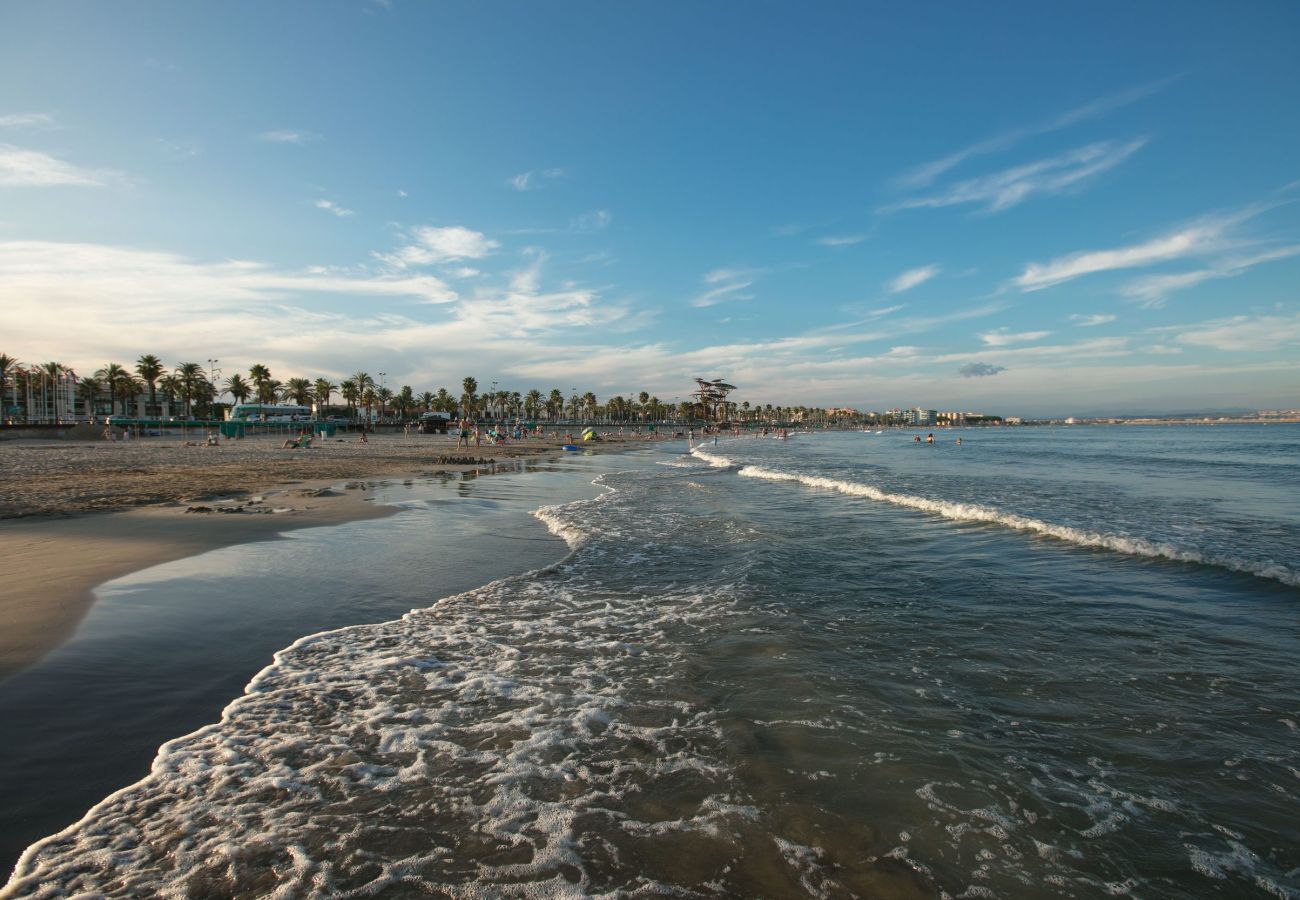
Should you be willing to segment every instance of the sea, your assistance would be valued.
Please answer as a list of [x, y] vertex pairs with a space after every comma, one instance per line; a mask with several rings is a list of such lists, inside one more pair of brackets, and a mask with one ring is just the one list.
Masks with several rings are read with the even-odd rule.
[[[171, 697], [165, 739], [140, 762], [142, 779], [95, 797], [26, 849], [1, 896], [548, 897], [1300, 897], [1300, 426], [944, 428], [929, 445], [913, 429], [729, 437], [581, 457], [470, 481], [418, 479], [379, 491], [397, 514], [175, 562], [107, 585], [77, 639], [24, 677], [29, 689], [112, 649], [169, 610], [184, 609], [157, 643], [222, 691], [231, 671], [248, 682], [184, 729], [178, 674], [130, 675], [96, 708], [134, 702], [143, 721], [154, 696]], [[115, 756], [85, 721], [71, 723], [58, 770], [0, 757], [0, 778], [53, 796], [77, 776], [75, 757]], [[209, 658], [212, 631], [239, 645], [299, 627], [247, 673]], [[304, 635], [320, 603], [341, 621]], [[26, 728], [54, 744], [29, 708]], [[262, 628], [284, 602], [286, 621]], [[511, 571], [485, 585], [476, 572]]]

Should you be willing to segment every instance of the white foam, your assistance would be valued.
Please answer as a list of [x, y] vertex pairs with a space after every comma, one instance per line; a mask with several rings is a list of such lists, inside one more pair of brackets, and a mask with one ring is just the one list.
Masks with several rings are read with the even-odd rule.
[[1051, 538], [1084, 547], [1102, 549], [1129, 555], [1213, 566], [1241, 573], [1278, 581], [1289, 586], [1300, 586], [1300, 572], [1270, 560], [1253, 560], [1207, 550], [1179, 547], [1169, 543], [1060, 525], [982, 505], [935, 499], [885, 491], [871, 485], [821, 476], [800, 474], [754, 465], [741, 465], [730, 459], [697, 449], [695, 455], [716, 468], [737, 468], [738, 475], [772, 481], [798, 483], [817, 489], [828, 490], [934, 514], [953, 521], [990, 524]]

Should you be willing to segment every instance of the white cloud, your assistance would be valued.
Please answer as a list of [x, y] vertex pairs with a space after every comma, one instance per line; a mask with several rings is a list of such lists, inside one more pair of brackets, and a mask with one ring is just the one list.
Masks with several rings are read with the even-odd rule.
[[1178, 334], [1174, 338], [1178, 343], [1224, 351], [1270, 351], [1285, 347], [1300, 346], [1300, 315], [1280, 316], [1250, 316], [1242, 315], [1202, 323]]
[[996, 347], [1002, 347], [1017, 343], [1024, 343], [1039, 340], [1050, 335], [1051, 331], [1035, 331], [1016, 333], [1009, 333], [1007, 328], [1001, 328], [993, 331], [977, 335], [987, 346]]
[[916, 287], [929, 280], [939, 273], [940, 269], [937, 265], [932, 264], [905, 271], [890, 281], [887, 288], [890, 293], [900, 293]]
[[1099, 251], [1084, 251], [1063, 256], [1044, 264], [1028, 263], [1022, 274], [1012, 280], [1012, 284], [1027, 292], [1051, 287], [1086, 275], [1115, 270], [1134, 268], [1222, 251], [1227, 245], [1225, 235], [1232, 227], [1262, 211], [1260, 207], [1252, 207], [1240, 212], [1204, 218], [1175, 232], [1135, 245]]
[[567, 171], [563, 168], [550, 168], [539, 170], [532, 170], [512, 176], [506, 180], [506, 184], [516, 190], [521, 192], [539, 189], [548, 183], [556, 180], [565, 176]]
[[731, 269], [723, 268], [710, 271], [703, 276], [704, 283], [711, 287], [691, 301], [692, 306], [703, 308], [734, 300], [752, 300], [752, 295], [739, 293], [752, 285], [762, 270], [752, 269]]
[[839, 247], [855, 245], [868, 239], [868, 234], [850, 234], [852, 235], [833, 236], [829, 236], [818, 239], [816, 243], [829, 247]]
[[1134, 280], [1121, 288], [1120, 293], [1128, 298], [1136, 300], [1145, 308], [1161, 307], [1170, 293], [1191, 287], [1208, 280], [1235, 277], [1260, 264], [1300, 255], [1300, 245], [1291, 245], [1265, 251], [1251, 256], [1222, 259], [1209, 268], [1185, 272], [1146, 276]]
[[483, 233], [460, 226], [437, 227], [423, 226], [411, 231], [408, 236], [409, 243], [388, 254], [374, 253], [375, 258], [396, 269], [486, 258], [500, 246], [498, 242], [486, 237]]
[[602, 230], [608, 227], [612, 221], [612, 214], [607, 210], [601, 209], [584, 213], [574, 218], [570, 226], [570, 231], [583, 232]]
[[1093, 327], [1109, 323], [1115, 321], [1116, 316], [1112, 314], [1073, 314], [1068, 317], [1078, 327]]
[[116, 173], [85, 169], [38, 151], [28, 150], [8, 144], [0, 143], [0, 187], [67, 186], [103, 186], [116, 177]]
[[397, 196], [400, 198], [405, 198], [409, 196], [406, 190], [400, 189], [397, 192]]
[[274, 130], [261, 133], [256, 136], [258, 140], [273, 143], [285, 143], [301, 145], [319, 139], [319, 135], [309, 131], [287, 130]]
[[338, 205], [333, 201], [326, 199], [317, 199], [313, 205], [317, 208], [328, 211], [339, 217], [344, 217], [353, 215], [353, 211]]
[[1174, 79], [1165, 79], [1160, 81], [1138, 86], [1094, 100], [1038, 124], [1015, 129], [971, 145], [942, 158], [920, 166], [898, 179], [899, 186], [913, 189], [929, 185], [945, 173], [972, 157], [1006, 150], [1024, 139], [1056, 131], [1097, 117], [1109, 111], [1132, 103], [1157, 92], [1167, 86]]
[[46, 113], [26, 113], [22, 114], [12, 114], [0, 116], [0, 128], [50, 127], [55, 124], [54, 116]]
[[958, 182], [936, 194], [904, 200], [881, 208], [884, 212], [926, 207], [936, 208], [969, 203], [985, 204], [986, 211], [995, 212], [1010, 208], [1036, 194], [1058, 194], [1122, 163], [1146, 143], [1145, 139], [1137, 139], [1124, 144], [1108, 141], [1091, 144], [1057, 156], [1018, 166], [992, 174]]

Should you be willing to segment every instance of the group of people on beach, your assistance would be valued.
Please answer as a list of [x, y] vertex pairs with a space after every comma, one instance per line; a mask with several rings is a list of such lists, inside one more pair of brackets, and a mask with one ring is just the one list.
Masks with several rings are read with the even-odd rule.
[[[933, 432], [927, 434], [925, 441], [926, 444], [931, 445], [935, 445], [935, 438]], [[922, 442], [922, 438], [917, 434], [914, 438], [914, 443], [919, 444]], [[959, 446], [962, 444], [962, 438], [957, 436], [955, 443]]]

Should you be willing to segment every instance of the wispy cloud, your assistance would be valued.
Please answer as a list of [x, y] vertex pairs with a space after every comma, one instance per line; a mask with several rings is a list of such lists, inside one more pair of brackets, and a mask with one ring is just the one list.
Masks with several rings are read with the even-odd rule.
[[1028, 263], [1021, 275], [1012, 280], [1012, 284], [1025, 292], [1041, 290], [1087, 275], [1108, 271], [1135, 268], [1223, 251], [1227, 245], [1226, 234], [1236, 225], [1262, 212], [1264, 207], [1253, 206], [1234, 213], [1206, 217], [1169, 234], [1135, 245], [1099, 251], [1084, 251], [1063, 256], [1044, 264]]
[[1014, 167], [992, 174], [958, 182], [932, 195], [910, 198], [882, 207], [882, 212], [929, 207], [935, 208], [971, 203], [984, 205], [986, 212], [996, 212], [1011, 208], [1036, 194], [1055, 195], [1079, 186], [1085, 181], [1119, 165], [1145, 145], [1146, 139], [1140, 138], [1124, 143], [1106, 141], [1090, 144], [1053, 157]]
[[407, 236], [409, 242], [391, 253], [374, 253], [374, 257], [392, 268], [396, 269], [486, 258], [500, 246], [498, 242], [477, 231], [460, 226], [437, 227], [423, 226], [412, 230]]
[[754, 269], [733, 269], [723, 268], [710, 271], [703, 276], [703, 282], [709, 289], [693, 299], [690, 305], [701, 308], [713, 306], [727, 301], [752, 299], [752, 295], [741, 293], [752, 285], [762, 270]]
[[1018, 343], [1024, 343], [1039, 340], [1050, 335], [1051, 331], [1035, 331], [1016, 333], [1010, 333], [1007, 328], [1001, 328], [990, 332], [983, 333], [978, 335], [985, 345], [992, 347], [1002, 347]]
[[345, 217], [353, 215], [353, 210], [341, 207], [333, 201], [326, 199], [318, 199], [313, 204], [316, 208], [325, 210], [339, 217]]
[[1224, 259], [1207, 268], [1186, 272], [1145, 276], [1134, 280], [1120, 289], [1122, 295], [1139, 302], [1143, 308], [1161, 307], [1171, 293], [1194, 286], [1208, 280], [1236, 277], [1260, 264], [1300, 255], [1300, 245], [1291, 245], [1273, 249], [1249, 256]]
[[1002, 366], [985, 363], [976, 362], [966, 364], [959, 368], [958, 372], [963, 378], [984, 377], [992, 376], [1007, 370]]
[[907, 270], [897, 276], [888, 283], [887, 289], [890, 293], [895, 294], [909, 290], [918, 286], [934, 277], [939, 273], [940, 269], [937, 265], [932, 264]]
[[1071, 314], [1068, 319], [1078, 327], [1093, 327], [1109, 323], [1115, 321], [1116, 316], [1112, 314]]
[[[1249, 316], [1244, 315], [1208, 321], [1176, 334], [1174, 340], [1181, 344], [1230, 352], [1250, 351], [1257, 352], [1277, 350], [1286, 347], [1300, 346], [1300, 314], [1295, 315]], [[1161, 329], [1169, 332], [1178, 329]]]
[[1130, 104], [1160, 91], [1176, 79], [1170, 78], [1138, 86], [1093, 100], [1040, 123], [1011, 130], [971, 145], [939, 159], [918, 167], [898, 179], [899, 186], [906, 189], [916, 189], [930, 185], [945, 173], [973, 157], [1007, 150], [1024, 139], [1056, 131], [1097, 117], [1107, 112]]
[[830, 247], [841, 247], [854, 245], [862, 242], [868, 239], [869, 235], [865, 234], [849, 234], [851, 235], [831, 236], [822, 237], [816, 241], [819, 245]]
[[612, 214], [607, 210], [601, 209], [583, 213], [573, 219], [570, 224], [570, 230], [576, 232], [586, 232], [602, 230], [608, 227], [612, 221]]
[[20, 128], [43, 127], [52, 127], [55, 123], [54, 117], [47, 113], [21, 113], [17, 114], [0, 115], [0, 128]]
[[532, 170], [512, 176], [506, 180], [506, 184], [516, 190], [522, 192], [539, 189], [547, 184], [563, 177], [567, 174], [565, 168], [548, 168], [550, 169]]
[[[219, 310], [224, 303], [259, 302], [300, 294], [323, 293], [412, 297], [433, 303], [449, 303], [458, 296], [437, 279], [430, 276], [400, 277], [358, 275], [323, 268], [301, 271], [284, 270], [259, 262], [240, 260], [206, 263], [170, 253], [104, 245], [30, 241], [0, 242], [0, 283], [6, 296], [32, 298], [32, 303], [83, 296], [111, 305], [129, 299], [131, 308], [146, 316], [148, 303], [165, 299], [190, 309]], [[118, 326], [129, 334], [131, 321], [123, 320]]]
[[102, 186], [117, 177], [116, 173], [83, 168], [38, 151], [29, 150], [8, 144], [0, 143], [0, 187], [77, 186]]
[[313, 132], [296, 130], [272, 130], [255, 135], [258, 140], [271, 143], [282, 143], [302, 145], [319, 139], [319, 135]]

